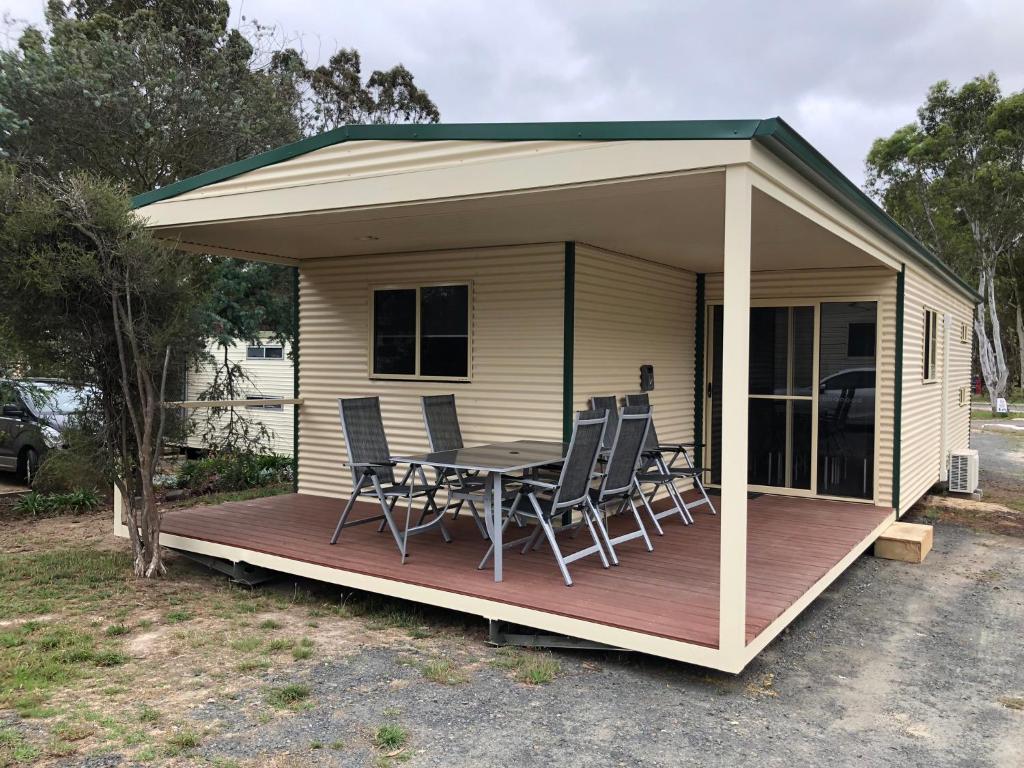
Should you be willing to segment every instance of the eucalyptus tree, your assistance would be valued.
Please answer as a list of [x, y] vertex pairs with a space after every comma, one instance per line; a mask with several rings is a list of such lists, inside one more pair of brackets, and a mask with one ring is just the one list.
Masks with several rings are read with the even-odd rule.
[[[1003, 317], [1015, 298], [1020, 313], [1020, 281], [1010, 279], [1021, 274], [1024, 251], [1024, 94], [1002, 95], [996, 76], [992, 73], [955, 88], [944, 80], [931, 87], [915, 122], [874, 143], [867, 157], [868, 187], [889, 213], [963, 277], [976, 285], [983, 300], [976, 309], [974, 323], [978, 360], [994, 411], [996, 398], [1005, 396], [1009, 374], [1003, 336]], [[1021, 325], [1018, 314], [1018, 358], [1024, 350]]]

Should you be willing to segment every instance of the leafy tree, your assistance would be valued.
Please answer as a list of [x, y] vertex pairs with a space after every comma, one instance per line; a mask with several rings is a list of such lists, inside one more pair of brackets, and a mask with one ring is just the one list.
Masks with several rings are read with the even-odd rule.
[[[1009, 375], [1003, 341], [1001, 312], [1007, 305], [1004, 295], [1010, 288], [1005, 277], [1021, 274], [1024, 255], [1024, 94], [1002, 95], [995, 74], [974, 79], [957, 90], [944, 80], [931, 87], [915, 123], [899, 129], [891, 137], [875, 141], [867, 157], [868, 187], [895, 218], [966, 279], [975, 282], [984, 301], [977, 307], [974, 325], [980, 366], [994, 408], [996, 399], [1005, 395]], [[1018, 286], [1016, 304], [1020, 307], [1020, 290]], [[1024, 339], [1017, 338], [1023, 352]]]
[[400, 63], [388, 70], [374, 70], [364, 84], [360, 53], [354, 49], [339, 49], [326, 64], [308, 69], [301, 55], [293, 49], [287, 49], [273, 57], [272, 68], [281, 73], [291, 73], [304, 87], [300, 116], [305, 131], [317, 133], [348, 124], [437, 123], [440, 118], [439, 110], [426, 92], [415, 84], [413, 74]]
[[131, 211], [125, 189], [77, 172], [58, 182], [16, 172], [8, 165], [0, 173], [0, 271], [7, 281], [0, 295], [0, 311], [27, 358], [57, 365], [70, 382], [98, 387], [91, 415], [108, 479], [121, 490], [126, 509], [136, 574], [149, 577], [165, 572], [159, 543], [160, 515], [152, 482], [166, 425], [165, 390], [172, 356], [195, 357], [203, 346], [200, 318], [208, 265], [203, 259], [185, 259], [153, 237]]
[[22, 34], [16, 50], [0, 51], [0, 102], [23, 123], [3, 143], [8, 156], [46, 178], [56, 178], [74, 170], [86, 170], [125, 185], [130, 194], [146, 191], [294, 140], [301, 136], [295, 114], [299, 92], [292, 77], [257, 65], [268, 42], [266, 31], [257, 27], [251, 40], [237, 30], [227, 29], [228, 4], [222, 0], [170, 0], [166, 2], [74, 2], [70, 6], [51, 0], [46, 11], [47, 33], [30, 27]]

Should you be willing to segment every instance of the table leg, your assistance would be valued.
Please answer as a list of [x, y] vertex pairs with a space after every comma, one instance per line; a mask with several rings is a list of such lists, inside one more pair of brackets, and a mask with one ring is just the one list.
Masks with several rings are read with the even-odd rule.
[[494, 548], [494, 580], [500, 583], [503, 579], [503, 556], [502, 509], [502, 475], [497, 472], [488, 473], [487, 482], [487, 492], [484, 497], [489, 501], [489, 508], [491, 524], [490, 529], [491, 542]]

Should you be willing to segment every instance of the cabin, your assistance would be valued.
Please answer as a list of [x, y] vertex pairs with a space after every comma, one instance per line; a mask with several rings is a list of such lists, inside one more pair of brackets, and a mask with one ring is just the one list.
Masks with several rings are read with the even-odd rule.
[[[971, 323], [977, 293], [898, 225], [781, 119], [719, 121], [352, 126], [325, 133], [139, 196], [134, 206], [155, 233], [185, 252], [220, 254], [293, 266], [298, 322], [296, 387], [287, 406], [295, 422], [297, 473], [295, 494], [168, 513], [162, 542], [175, 549], [316, 579], [588, 641], [738, 673], [933, 485], [946, 479], [949, 452], [969, 446]], [[569, 439], [575, 415], [596, 395], [622, 395], [647, 391], [660, 440], [689, 441], [714, 506], [695, 509], [693, 525], [667, 518], [649, 553], [638, 540], [618, 547], [620, 565], [606, 569], [593, 557], [573, 563], [574, 586], [566, 587], [546, 552], [509, 550], [490, 568], [476, 568], [487, 546], [466, 514], [451, 522], [452, 543], [432, 534], [414, 538], [403, 564], [390, 537], [372, 525], [354, 528], [333, 547], [328, 541], [353, 484], [339, 413], [339, 398], [377, 395], [392, 454], [408, 456], [428, 451], [420, 396], [454, 393], [465, 445]]]

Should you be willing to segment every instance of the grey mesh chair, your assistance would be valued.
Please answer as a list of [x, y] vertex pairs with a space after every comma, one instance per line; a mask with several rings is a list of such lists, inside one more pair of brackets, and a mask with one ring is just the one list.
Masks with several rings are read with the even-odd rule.
[[[611, 441], [610, 454], [598, 488], [590, 488], [590, 503], [597, 510], [607, 511], [610, 507], [615, 506], [615, 514], [620, 514], [628, 505], [636, 523], [637, 529], [609, 539], [609, 554], [613, 564], [619, 563], [613, 546], [638, 538], [642, 539], [648, 551], [653, 551], [653, 546], [642, 521], [633, 498], [637, 491], [636, 477], [651, 419], [649, 406], [625, 406], [616, 419], [616, 431]], [[647, 504], [646, 497], [639, 493], [652, 518], [656, 522], [654, 513]]]
[[[505, 543], [506, 548], [523, 544], [523, 553], [529, 550], [543, 533], [550, 545], [566, 586], [573, 586], [567, 565], [592, 554], [598, 555], [604, 568], [610, 565], [604, 549], [611, 547], [602, 519], [590, 501], [590, 489], [607, 422], [606, 412], [584, 411], [577, 414], [568, 450], [557, 483], [550, 483], [528, 478], [519, 481], [522, 485], [509, 509], [503, 524], [503, 532], [516, 514], [537, 520], [538, 529], [530, 536]], [[575, 510], [579, 511], [593, 541], [593, 545], [567, 555], [563, 555], [556, 539], [556, 531], [552, 524], [565, 514]], [[478, 567], [483, 569], [493, 553], [493, 543]], [[561, 526], [559, 530], [575, 528], [575, 525]], [[524, 500], [530, 505], [521, 509]]]
[[[457, 414], [454, 394], [447, 395], [428, 395], [422, 397], [422, 407], [424, 420], [431, 452], [456, 450], [464, 447], [462, 435]], [[485, 481], [463, 470], [438, 470], [439, 481], [444, 485], [448, 500], [446, 510], [451, 509], [453, 502], [452, 518], [456, 519], [463, 505], [467, 504], [478, 529], [484, 539], [488, 538], [486, 526], [479, 512], [477, 504], [484, 505]]]
[[[339, 412], [353, 478], [353, 490], [339, 519], [330, 543], [336, 545], [343, 528], [382, 520], [390, 530], [400, 551], [402, 562], [406, 560], [408, 537], [438, 527], [445, 541], [450, 543], [451, 537], [444, 525], [443, 515], [435, 503], [434, 497], [441, 486], [437, 483], [428, 483], [422, 466], [409, 466], [401, 480], [395, 480], [395, 463], [391, 459], [380, 411], [379, 397], [339, 399]], [[355, 501], [360, 497], [374, 496], [382, 509], [382, 514], [352, 521], [348, 520]], [[424, 499], [424, 511], [433, 512], [433, 519], [426, 523], [411, 525], [413, 499]], [[400, 530], [394, 518], [394, 509], [400, 498], [407, 501], [405, 528]]]
[[618, 400], [615, 395], [608, 395], [606, 396], [593, 396], [590, 398], [591, 408], [596, 411], [606, 410], [608, 414], [608, 424], [605, 431], [605, 437], [603, 443], [603, 449], [607, 451], [611, 450], [613, 443], [616, 438], [618, 427], [618, 415], [619, 411]]
[[[647, 498], [649, 503], [660, 488], [664, 487], [672, 499], [674, 505], [686, 524], [693, 523], [691, 510], [706, 503], [713, 514], [717, 512], [707, 493], [701, 480], [703, 470], [692, 463], [687, 449], [694, 447], [696, 443], [663, 443], [658, 439], [652, 413], [652, 417], [645, 445], [644, 455], [645, 463], [637, 477], [639, 483], [654, 486]], [[695, 502], [688, 503], [684, 500], [675, 485], [676, 480], [691, 480], [702, 496]], [[648, 393], [626, 394], [627, 405], [650, 405]], [[658, 519], [674, 514], [674, 510], [667, 510], [657, 514]], [[676, 462], [682, 457], [686, 466], [677, 466]], [[666, 454], [671, 454], [671, 458], [666, 460]], [[663, 533], [658, 525], [658, 533]]]

